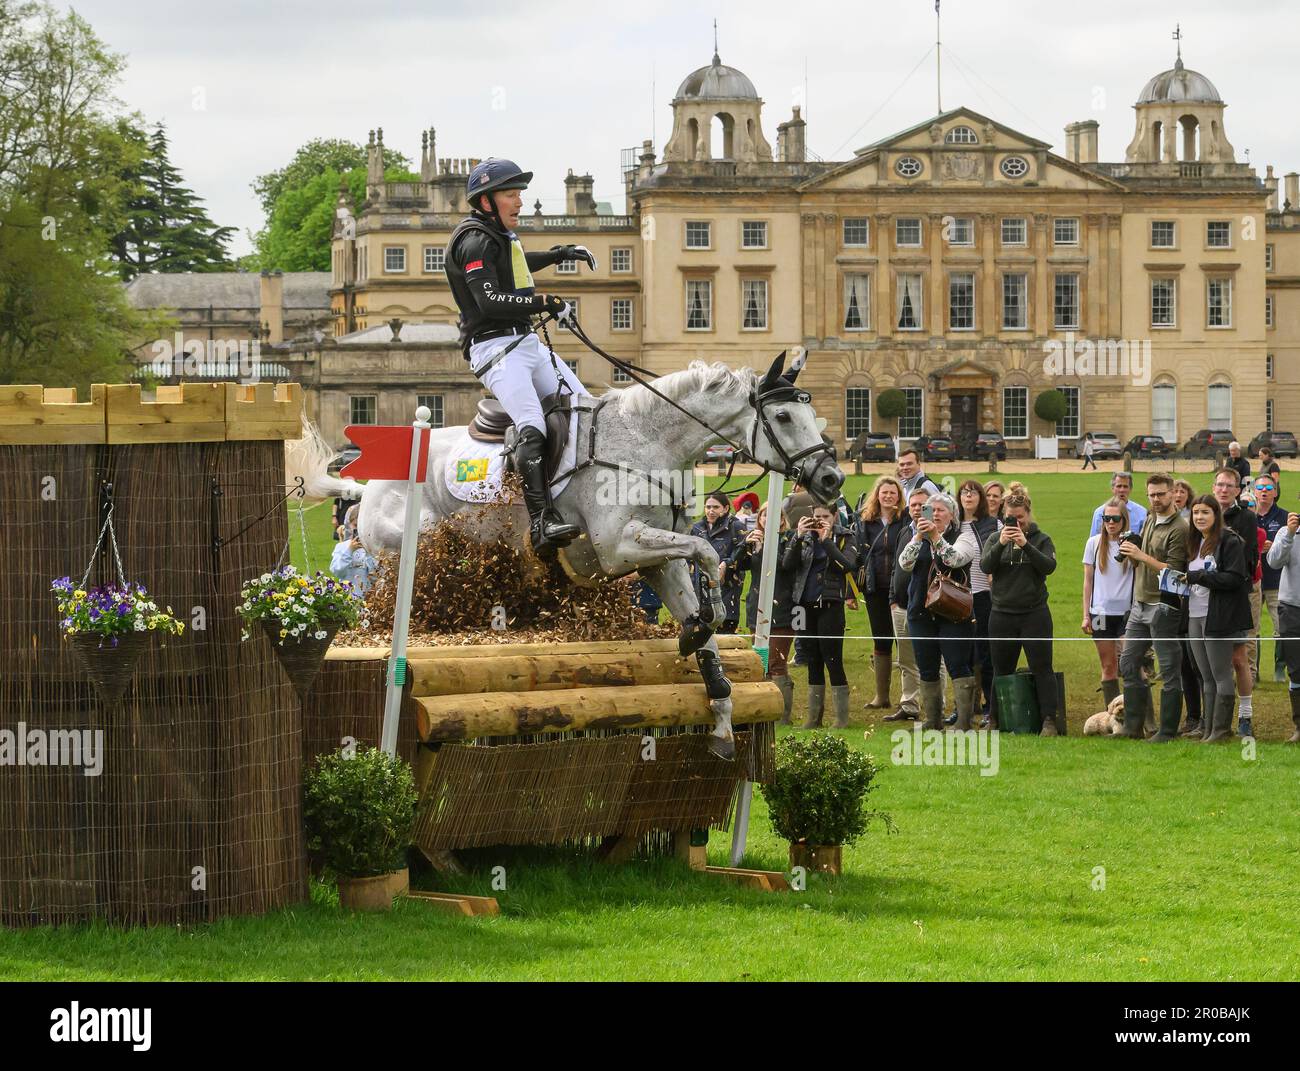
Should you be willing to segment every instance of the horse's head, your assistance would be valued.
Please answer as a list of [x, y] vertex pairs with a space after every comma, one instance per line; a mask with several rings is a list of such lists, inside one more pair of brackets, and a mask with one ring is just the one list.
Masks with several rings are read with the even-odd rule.
[[750, 404], [757, 413], [748, 450], [755, 461], [788, 477], [801, 485], [821, 503], [830, 504], [836, 500], [845, 477], [835, 462], [834, 448], [822, 438], [809, 394], [794, 385], [801, 363], [796, 359], [788, 372], [783, 372], [785, 352], [781, 352], [765, 375], [756, 380], [750, 396]]

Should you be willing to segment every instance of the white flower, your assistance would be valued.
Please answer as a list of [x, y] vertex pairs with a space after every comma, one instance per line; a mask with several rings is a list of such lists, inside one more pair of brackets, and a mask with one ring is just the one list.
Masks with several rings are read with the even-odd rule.
[[324, 630], [318, 630], [314, 635], [314, 639], [321, 640], [326, 638], [327, 632]]
[[264, 583], [268, 582], [271, 578], [270, 573], [264, 573], [260, 578], [260, 582]]
[[134, 620], [134, 631], [145, 631], [146, 627], [144, 619], [140, 617], [136, 617]]

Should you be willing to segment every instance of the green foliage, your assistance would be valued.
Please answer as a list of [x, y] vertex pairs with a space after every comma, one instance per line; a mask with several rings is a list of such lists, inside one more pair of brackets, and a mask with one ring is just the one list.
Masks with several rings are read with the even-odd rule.
[[1064, 418], [1068, 411], [1068, 402], [1065, 396], [1060, 390], [1050, 389], [1039, 394], [1036, 398], [1034, 404], [1034, 413], [1042, 420], [1054, 424]]
[[[318, 177], [328, 172], [334, 172], [337, 191], [337, 175], [360, 169], [364, 175], [367, 159], [365, 146], [342, 139], [313, 139], [299, 148], [286, 166], [259, 176], [251, 184], [269, 221], [280, 198], [289, 190], [302, 188]], [[410, 161], [401, 153], [384, 148], [384, 170], [409, 171]]]
[[280, 639], [296, 638], [311, 632], [318, 639], [325, 639], [324, 628], [334, 626], [350, 627], [358, 624], [362, 602], [348, 583], [318, 571], [310, 577], [300, 574], [294, 565], [287, 565], [242, 585], [238, 611], [247, 623], [270, 621], [280, 624]]
[[843, 738], [826, 732], [786, 736], [776, 745], [776, 774], [771, 784], [760, 786], [770, 810], [773, 827], [779, 835], [792, 842], [802, 841], [817, 845], [851, 845], [866, 832], [870, 820], [877, 817], [892, 827], [890, 815], [866, 810], [865, 798], [872, 790], [877, 768], [871, 756], [850, 748]]
[[877, 396], [876, 407], [878, 415], [885, 419], [896, 419], [905, 414], [907, 404], [906, 395], [900, 390], [896, 388], [891, 388], [880, 392]]
[[53, 582], [52, 589], [57, 595], [61, 630], [65, 635], [94, 634], [104, 638], [112, 638], [113, 645], [117, 646], [117, 637], [136, 631], [149, 631], [180, 635], [185, 627], [172, 615], [171, 606], [162, 612], [141, 585], [135, 584], [111, 584], [86, 590], [75, 586], [70, 577], [63, 577]]
[[417, 800], [411, 768], [399, 758], [389, 756], [379, 749], [359, 747], [351, 757], [343, 750], [319, 758], [304, 778], [304, 814], [308, 851], [319, 852], [325, 865], [337, 876], [358, 878], [385, 874], [405, 867]]

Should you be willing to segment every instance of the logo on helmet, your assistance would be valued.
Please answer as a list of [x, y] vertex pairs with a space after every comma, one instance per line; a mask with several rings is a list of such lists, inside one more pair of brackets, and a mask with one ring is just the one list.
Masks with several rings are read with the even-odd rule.
[[480, 186], [490, 181], [490, 177], [489, 173], [485, 171], [480, 177], [479, 182]]

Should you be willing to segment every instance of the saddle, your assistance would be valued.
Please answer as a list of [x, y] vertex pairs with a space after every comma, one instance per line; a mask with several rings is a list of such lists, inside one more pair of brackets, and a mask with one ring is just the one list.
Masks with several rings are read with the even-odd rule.
[[[513, 449], [515, 434], [513, 421], [500, 402], [488, 396], [478, 402], [476, 415], [467, 430], [470, 437], [479, 442], [505, 444], [506, 471], [515, 470]], [[540, 400], [545, 417], [547, 448], [544, 468], [549, 478], [554, 478], [561, 463], [569, 437], [571, 410], [571, 394], [555, 392]]]

